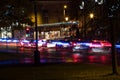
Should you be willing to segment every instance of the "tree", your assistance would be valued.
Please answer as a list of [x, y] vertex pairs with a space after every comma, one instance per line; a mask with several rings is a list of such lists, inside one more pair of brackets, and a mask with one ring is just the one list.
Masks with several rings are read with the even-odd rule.
[[21, 29], [22, 27], [21, 23], [22, 24], [34, 25], [33, 24], [33, 23], [30, 18], [29, 16], [28, 16], [30, 11], [29, 11], [28, 7], [27, 3], [28, 4], [27, 0], [26, 1], [20, 0], [15, 1], [17, 0], [4, 0], [6, 1], [2, 0], [0, 2], [1, 3], [3, 4], [0, 4], [0, 27], [7, 27], [12, 26], [12, 28], [17, 29]]
[[117, 55], [115, 49], [115, 45], [117, 40], [117, 36], [116, 35], [118, 27], [115, 26], [118, 26], [116, 22], [117, 21], [117, 17], [120, 12], [120, 0], [110, 0], [106, 2], [108, 3], [107, 4], [108, 8], [107, 7], [108, 11], [108, 18], [110, 25], [109, 24], [110, 32], [110, 40], [112, 44], [112, 74], [118, 74], [117, 67]]

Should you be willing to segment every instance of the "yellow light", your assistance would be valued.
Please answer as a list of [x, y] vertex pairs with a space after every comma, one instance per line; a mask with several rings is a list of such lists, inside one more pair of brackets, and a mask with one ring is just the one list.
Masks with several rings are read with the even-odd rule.
[[67, 5], [64, 5], [64, 9], [68, 8], [67, 7]]
[[91, 19], [94, 18], [94, 14], [92, 13], [90, 13], [90, 17]]
[[65, 21], [68, 21], [70, 19], [67, 17], [65, 17]]

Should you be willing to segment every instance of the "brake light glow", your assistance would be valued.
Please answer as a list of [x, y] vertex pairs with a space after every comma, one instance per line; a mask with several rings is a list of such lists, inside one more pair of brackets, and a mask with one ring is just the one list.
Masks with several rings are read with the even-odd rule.
[[111, 44], [108, 42], [101, 42], [101, 45], [104, 46], [111, 47]]
[[92, 44], [91, 42], [90, 47], [103, 47], [101, 44], [93, 43]]
[[22, 42], [20, 42], [21, 46], [23, 46], [25, 44]]
[[74, 46], [78, 45], [76, 43], [72, 43], [73, 47]]

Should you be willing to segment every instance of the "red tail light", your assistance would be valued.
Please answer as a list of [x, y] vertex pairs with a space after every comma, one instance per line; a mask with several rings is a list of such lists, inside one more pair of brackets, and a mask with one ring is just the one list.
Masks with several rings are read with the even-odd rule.
[[76, 43], [72, 43], [73, 47], [74, 46], [78, 45]]

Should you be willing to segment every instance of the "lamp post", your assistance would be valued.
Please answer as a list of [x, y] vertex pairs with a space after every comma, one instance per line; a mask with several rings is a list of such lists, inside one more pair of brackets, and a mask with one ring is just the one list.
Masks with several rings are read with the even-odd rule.
[[35, 32], [36, 32], [35, 36], [36, 40], [35, 38], [36, 42], [35, 44], [36, 46], [34, 53], [34, 62], [35, 64], [39, 64], [40, 62], [40, 53], [38, 49], [38, 34], [37, 21], [37, 4], [35, 0], [34, 1], [32, 0], [34, 6], [34, 10], [35, 22]]
[[64, 5], [64, 9], [63, 14], [64, 19], [66, 20], [66, 13], [67, 5]]
[[[83, 34], [84, 38], [87, 38], [87, 31], [86, 27], [92, 20], [93, 22], [94, 16], [93, 12], [92, 14], [91, 12], [88, 17], [90, 19], [87, 23], [85, 19], [85, 14], [83, 13], [84, 14], [83, 17], [83, 31], [84, 33]], [[93, 31], [93, 28], [92, 29]]]
[[[91, 25], [91, 28], [92, 36], [94, 33], [94, 28], [92, 27], [96, 26], [94, 24], [94, 13], [90, 13], [89, 15], [90, 21], [89, 20], [88, 24], [91, 23], [90, 27]], [[90, 36], [93, 38], [95, 37]]]

